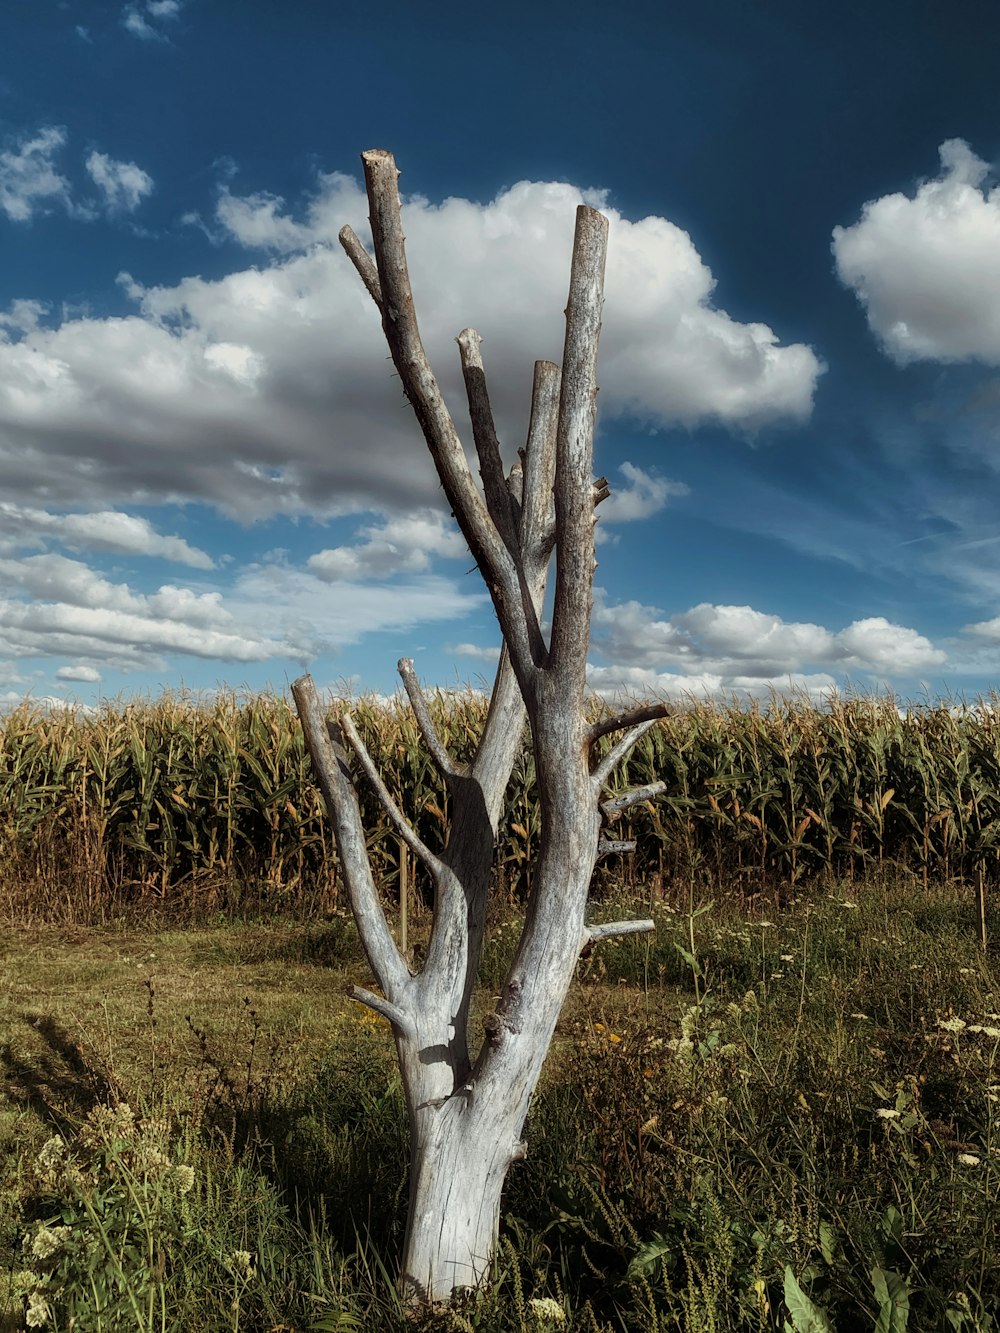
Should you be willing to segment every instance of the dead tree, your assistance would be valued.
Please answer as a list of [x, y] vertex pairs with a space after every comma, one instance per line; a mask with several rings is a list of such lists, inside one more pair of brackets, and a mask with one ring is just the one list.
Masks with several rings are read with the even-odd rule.
[[[339, 237], [381, 315], [383, 330], [401, 383], [425, 437], [442, 486], [492, 599], [505, 643], [484, 727], [473, 761], [460, 765], [442, 743], [409, 658], [398, 668], [425, 743], [450, 796], [451, 828], [443, 851], [425, 846], [391, 796], [346, 710], [329, 723], [308, 675], [292, 686], [310, 754], [328, 808], [358, 930], [381, 994], [353, 987], [352, 994], [392, 1024], [406, 1100], [411, 1138], [409, 1208], [400, 1284], [416, 1300], [437, 1301], [487, 1278], [497, 1238], [501, 1191], [510, 1165], [527, 1154], [521, 1137], [526, 1115], [581, 949], [598, 938], [653, 929], [651, 920], [588, 926], [585, 912], [595, 861], [609, 845], [601, 842], [602, 795], [617, 764], [663, 709], [638, 709], [587, 725], [585, 675], [592, 605], [595, 509], [609, 489], [592, 471], [597, 359], [607, 235], [607, 219], [588, 206], [577, 209], [562, 371], [550, 362], [536, 362], [527, 443], [510, 471], [505, 471], [487, 389], [478, 333], [468, 328], [457, 337], [481, 482], [478, 486], [421, 343], [407, 270], [395, 163], [389, 152], [363, 153], [375, 261], [349, 227]], [[540, 847], [517, 953], [476, 1050], [470, 1049], [469, 1011], [482, 950], [496, 831], [527, 716], [542, 810]], [[415, 974], [393, 941], [368, 859], [354, 782], [355, 772], [372, 786], [400, 837], [426, 868], [434, 887], [433, 923], [423, 966]], [[554, 561], [555, 585], [549, 633], [540, 620], [548, 572]], [[615, 796], [615, 810], [656, 794], [645, 788]], [[595, 757], [595, 743], [615, 733], [620, 737], [601, 758]]]

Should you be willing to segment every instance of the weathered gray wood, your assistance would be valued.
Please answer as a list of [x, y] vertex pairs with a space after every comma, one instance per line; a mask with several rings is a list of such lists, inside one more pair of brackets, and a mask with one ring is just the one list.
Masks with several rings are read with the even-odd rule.
[[637, 742], [654, 724], [654, 720], [648, 720], [634, 726], [621, 737], [595, 769], [593, 777], [595, 789], [599, 792], [614, 769], [629, 752]]
[[[443, 487], [491, 596], [505, 642], [482, 735], [471, 763], [458, 765], [439, 739], [410, 659], [400, 659], [399, 670], [425, 743], [450, 793], [451, 823], [446, 845], [437, 853], [422, 843], [390, 795], [347, 713], [327, 726], [309, 677], [292, 686], [311, 756], [332, 819], [347, 888], [363, 942], [383, 996], [356, 986], [350, 993], [392, 1023], [408, 1112], [411, 1145], [409, 1208], [401, 1272], [402, 1287], [414, 1299], [434, 1302], [487, 1279], [497, 1239], [501, 1191], [508, 1169], [528, 1151], [522, 1137], [525, 1118], [581, 948], [606, 936], [653, 929], [649, 920], [587, 926], [584, 910], [597, 856], [629, 845], [601, 842], [602, 817], [656, 792], [645, 788], [598, 804], [607, 776], [650, 722], [647, 715], [625, 714], [617, 725], [584, 723], [584, 690], [593, 580], [595, 508], [608, 493], [606, 479], [592, 476], [597, 358], [607, 234], [606, 218], [585, 206], [577, 211], [562, 371], [551, 363], [536, 362], [528, 438], [516, 464], [505, 474], [477, 333], [468, 328], [458, 338], [483, 489], [479, 490], [420, 340], [406, 263], [396, 166], [390, 154], [377, 150], [363, 154], [376, 262], [348, 228], [341, 233], [342, 243], [379, 310], [392, 359], [424, 435]], [[505, 791], [528, 721], [541, 803], [541, 835], [532, 891], [515, 957], [475, 1054], [470, 1048], [470, 1006], [482, 951], [494, 844]], [[428, 867], [436, 894], [424, 966], [413, 976], [392, 939], [367, 860], [348, 748], [403, 841]], [[556, 585], [550, 642], [546, 642], [539, 619], [553, 552]], [[628, 730], [591, 774], [590, 746], [611, 730]]]
[[604, 718], [593, 724], [588, 731], [588, 742], [592, 744], [603, 736], [618, 731], [622, 731], [648, 721], [652, 723], [673, 713], [673, 706], [667, 702], [659, 703], [637, 705], [619, 714]]
[[617, 936], [638, 933], [648, 933], [655, 930], [655, 923], [649, 919], [598, 924], [588, 927], [585, 933], [585, 944], [593, 943], [600, 940]]
[[649, 800], [666, 792], [666, 784], [660, 780], [646, 785], [627, 790], [601, 803], [600, 808], [607, 818], [635, 804]]

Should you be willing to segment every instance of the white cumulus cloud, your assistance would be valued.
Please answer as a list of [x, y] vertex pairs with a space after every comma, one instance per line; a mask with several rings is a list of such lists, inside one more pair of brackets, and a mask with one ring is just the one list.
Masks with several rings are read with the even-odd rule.
[[609, 667], [588, 665], [587, 684], [594, 692], [614, 701], [660, 698], [684, 704], [690, 701], [768, 700], [774, 695], [805, 697], [820, 706], [837, 690], [837, 683], [831, 674], [791, 672], [774, 678], [731, 676], [710, 672], [683, 674], [676, 672], [658, 672], [651, 668], [615, 666]]
[[854, 291], [867, 315], [869, 325], [891, 357], [901, 364], [920, 359], [949, 362], [972, 359], [1000, 365], [1000, 187], [988, 185], [989, 168], [962, 139], [949, 139], [940, 146], [941, 173], [934, 179], [922, 182], [911, 196], [898, 191], [866, 203], [856, 224], [833, 229], [833, 248], [839, 279]]
[[501, 649], [497, 646], [484, 646], [466, 642], [460, 642], [451, 647], [450, 651], [456, 656], [494, 664], [499, 661]]
[[[9, 500], [26, 499], [44, 485], [53, 507], [201, 500], [246, 519], [281, 513], [326, 516], [367, 509], [386, 512], [441, 506], [440, 493], [422, 441], [387, 362], [378, 315], [335, 238], [345, 221], [363, 235], [369, 207], [358, 182], [337, 174], [322, 177], [302, 219], [290, 218], [277, 198], [221, 199], [219, 221], [244, 243], [277, 251], [266, 267], [241, 270], [215, 281], [190, 276], [171, 287], [150, 287], [122, 274], [122, 289], [137, 303], [134, 315], [108, 319], [68, 318], [56, 328], [35, 327], [0, 345], [0, 461]], [[714, 281], [687, 234], [662, 218], [631, 222], [607, 206], [611, 229], [600, 373], [602, 418], [637, 417], [656, 426], [712, 419], [742, 430], [807, 416], [821, 365], [810, 348], [782, 345], [766, 325], [737, 323], [714, 304]], [[404, 204], [408, 251], [424, 339], [459, 428], [468, 437], [467, 410], [454, 337], [467, 324], [480, 330], [495, 411], [509, 461], [525, 438], [533, 360], [561, 360], [564, 310], [576, 204], [603, 198], [565, 184], [524, 181], [484, 204], [453, 198], [436, 205], [418, 197]], [[673, 484], [636, 470], [610, 515], [647, 513]]]
[[720, 689], [746, 690], [753, 682], [769, 687], [773, 682], [794, 680], [818, 667], [843, 673], [862, 672], [879, 678], [904, 677], [945, 665], [946, 654], [912, 628], [896, 625], [881, 617], [860, 618], [837, 632], [812, 622], [791, 622], [748, 606], [700, 604], [665, 621], [658, 609], [633, 601], [612, 605], [598, 589], [592, 623], [592, 647], [609, 663], [608, 672], [633, 671], [635, 683], [670, 667], [685, 678], [718, 680]]

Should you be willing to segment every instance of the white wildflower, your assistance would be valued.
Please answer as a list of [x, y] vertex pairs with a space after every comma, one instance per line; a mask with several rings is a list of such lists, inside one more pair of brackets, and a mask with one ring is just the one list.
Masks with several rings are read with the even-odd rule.
[[114, 1109], [111, 1119], [111, 1123], [115, 1131], [122, 1137], [126, 1138], [131, 1136], [135, 1129], [135, 1118], [131, 1107], [126, 1103], [120, 1103]]
[[62, 1247], [71, 1229], [67, 1226], [56, 1226], [50, 1227], [42, 1225], [35, 1234], [31, 1246], [31, 1252], [34, 1257], [44, 1261], [54, 1256]]
[[880, 1118], [886, 1120], [895, 1120], [900, 1118], [901, 1112], [898, 1110], [890, 1108], [877, 1108], [876, 1115]]
[[228, 1255], [226, 1261], [227, 1265], [235, 1272], [247, 1276], [252, 1275], [252, 1257], [249, 1251], [243, 1250], [235, 1250]]
[[37, 1155], [35, 1164], [37, 1173], [43, 1182], [47, 1184], [55, 1184], [62, 1176], [65, 1164], [66, 1145], [62, 1137], [57, 1135], [46, 1142]]
[[14, 1272], [10, 1280], [10, 1292], [15, 1296], [27, 1298], [41, 1285], [42, 1278], [32, 1270], [22, 1269]]
[[965, 1021], [959, 1017], [952, 1017], [951, 1019], [939, 1020], [937, 1026], [941, 1029], [950, 1033], [958, 1034], [964, 1031], [967, 1025]]
[[184, 1164], [174, 1167], [171, 1174], [179, 1193], [184, 1194], [188, 1193], [193, 1187], [195, 1179], [195, 1174], [194, 1169], [189, 1165]]
[[974, 1154], [962, 1152], [958, 1154], [958, 1161], [964, 1165], [973, 1166], [979, 1166], [981, 1163], [981, 1158]]
[[47, 1301], [38, 1293], [34, 1293], [29, 1298], [29, 1303], [24, 1317], [26, 1328], [44, 1328], [49, 1322], [51, 1318], [51, 1309]]
[[530, 1309], [535, 1317], [540, 1323], [563, 1324], [566, 1318], [563, 1308], [558, 1301], [551, 1297], [543, 1297], [541, 1298], [531, 1298], [528, 1303]]
[[697, 1028], [699, 1013], [698, 1006], [692, 1006], [683, 1015], [680, 1023], [682, 1038], [690, 1038]]

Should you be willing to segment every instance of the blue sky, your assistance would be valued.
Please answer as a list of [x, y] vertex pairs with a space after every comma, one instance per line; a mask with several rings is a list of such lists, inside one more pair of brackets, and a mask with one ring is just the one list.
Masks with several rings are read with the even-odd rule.
[[388, 147], [401, 167], [410, 262], [425, 341], [461, 431], [469, 435], [454, 337], [466, 324], [478, 328], [508, 457], [523, 441], [533, 360], [558, 359], [575, 207], [583, 198], [611, 217], [596, 463], [616, 492], [602, 508], [590, 677], [596, 690], [751, 697], [777, 690], [892, 689], [905, 699], [978, 695], [1000, 684], [1000, 99], [995, 67], [1000, 17], [993, 0], [817, 6], [789, 0], [474, 6], [388, 2], [369, 9], [310, 0], [4, 0], [0, 43], [0, 698], [97, 698], [178, 688], [282, 688], [307, 666], [322, 685], [391, 691], [397, 657], [413, 656], [424, 679], [446, 687], [490, 676], [498, 642], [491, 614], [387, 362], [376, 313], [335, 240], [344, 222], [365, 233], [359, 152]]

